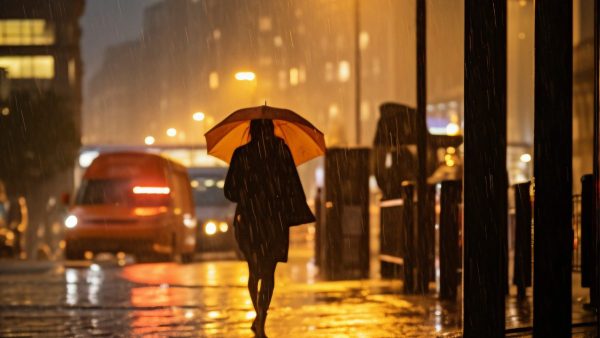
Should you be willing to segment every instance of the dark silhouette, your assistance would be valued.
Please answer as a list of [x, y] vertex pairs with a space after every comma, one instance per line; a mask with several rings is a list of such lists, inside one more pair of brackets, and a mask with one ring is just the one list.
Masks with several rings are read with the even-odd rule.
[[274, 275], [277, 262], [288, 262], [289, 226], [313, 222], [315, 218], [306, 203], [306, 199], [290, 150], [283, 140], [275, 136], [273, 121], [260, 119], [250, 121], [250, 142], [236, 149], [232, 157], [224, 188], [225, 196], [230, 200], [238, 203], [234, 224], [235, 234], [239, 247], [248, 263], [249, 273], [248, 287], [257, 316], [252, 325], [252, 329], [258, 337], [266, 337], [264, 329], [267, 313], [274, 289]]

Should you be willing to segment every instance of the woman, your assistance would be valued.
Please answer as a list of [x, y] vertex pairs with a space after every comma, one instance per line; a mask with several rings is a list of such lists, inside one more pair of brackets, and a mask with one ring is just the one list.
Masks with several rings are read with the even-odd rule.
[[[313, 222], [314, 218], [308, 206], [290, 150], [283, 140], [274, 135], [274, 123], [270, 120], [252, 120], [250, 124], [250, 142], [236, 149], [232, 157], [224, 188], [225, 196], [230, 200], [238, 203], [234, 223], [235, 234], [239, 247], [247, 261], [249, 270], [248, 289], [257, 315], [251, 328], [258, 337], [265, 337], [265, 324], [267, 313], [274, 289], [274, 275], [277, 262], [287, 262], [289, 239], [289, 226]], [[260, 291], [258, 287], [260, 280]]]

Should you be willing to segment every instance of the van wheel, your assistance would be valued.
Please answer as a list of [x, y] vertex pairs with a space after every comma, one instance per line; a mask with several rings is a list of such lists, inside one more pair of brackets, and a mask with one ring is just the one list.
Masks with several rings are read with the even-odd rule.
[[188, 264], [193, 262], [194, 260], [194, 254], [193, 252], [191, 253], [186, 253], [181, 255], [181, 262], [185, 264]]

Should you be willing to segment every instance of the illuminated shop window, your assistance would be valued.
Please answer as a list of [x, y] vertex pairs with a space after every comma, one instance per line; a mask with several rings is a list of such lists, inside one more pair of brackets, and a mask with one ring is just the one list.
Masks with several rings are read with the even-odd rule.
[[54, 43], [55, 39], [54, 29], [51, 24], [42, 19], [28, 19], [26, 20], [0, 20], [0, 45], [50, 45]]
[[0, 68], [6, 69], [8, 73], [8, 78], [16, 79], [23, 78], [50, 79], [54, 78], [54, 58], [51, 56], [0, 56]]

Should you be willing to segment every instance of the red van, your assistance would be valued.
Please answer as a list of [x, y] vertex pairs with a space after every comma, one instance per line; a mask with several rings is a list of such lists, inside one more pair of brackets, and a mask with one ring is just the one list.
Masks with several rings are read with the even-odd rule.
[[155, 154], [132, 152], [118, 152], [99, 155], [85, 172], [73, 206], [65, 220], [66, 234], [66, 259], [78, 259], [87, 258], [101, 252], [120, 253], [131, 253], [144, 260], [151, 258], [164, 258], [187, 261], [191, 259], [195, 248], [197, 223], [189, 178], [185, 167], [177, 163]]

